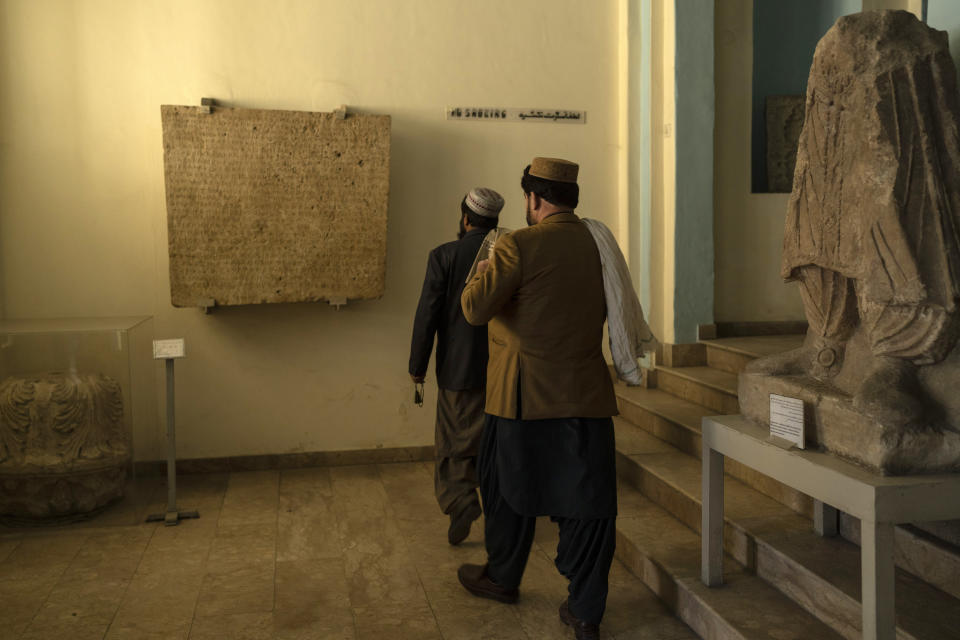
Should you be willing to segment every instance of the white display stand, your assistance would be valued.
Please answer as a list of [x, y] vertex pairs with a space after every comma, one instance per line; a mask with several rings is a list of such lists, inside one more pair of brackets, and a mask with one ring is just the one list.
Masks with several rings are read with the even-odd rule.
[[818, 505], [815, 522], [820, 535], [835, 533], [836, 509], [860, 518], [861, 524], [862, 635], [863, 640], [894, 640], [896, 636], [894, 602], [894, 524], [960, 518], [960, 474], [938, 475], [881, 476], [829, 454], [808, 450], [784, 449], [769, 441], [768, 431], [739, 415], [706, 417], [702, 421], [702, 581], [710, 587], [722, 584], [723, 528], [723, 463], [725, 455], [815, 499]]

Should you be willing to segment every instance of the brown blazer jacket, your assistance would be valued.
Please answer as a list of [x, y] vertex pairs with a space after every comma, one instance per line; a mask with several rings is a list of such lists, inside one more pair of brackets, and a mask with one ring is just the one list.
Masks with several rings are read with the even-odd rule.
[[[533, 226], [516, 231], [497, 240], [487, 271], [476, 275], [466, 286], [460, 299], [466, 320], [475, 325], [488, 323], [489, 354], [486, 393], [486, 412], [503, 418], [532, 419], [575, 417], [606, 417], [618, 414], [611, 377], [602, 352], [603, 325], [606, 313], [600, 257], [591, 233], [574, 213], [557, 213]], [[518, 399], [521, 415], [517, 415]]]

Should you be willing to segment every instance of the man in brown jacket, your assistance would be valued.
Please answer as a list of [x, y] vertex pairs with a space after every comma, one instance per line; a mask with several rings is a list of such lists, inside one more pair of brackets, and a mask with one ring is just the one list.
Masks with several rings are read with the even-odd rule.
[[612, 382], [601, 348], [605, 310], [600, 256], [590, 232], [573, 212], [578, 203], [577, 165], [561, 159], [535, 158], [522, 177], [529, 227], [500, 238], [489, 261], [465, 287], [461, 300], [464, 317], [472, 324], [488, 323], [489, 352], [486, 400], [486, 421], [478, 462], [485, 520], [486, 565], [463, 565], [458, 572], [460, 581], [473, 595], [514, 603], [532, 542], [537, 516], [548, 516], [560, 526], [556, 568], [570, 580], [568, 599], [559, 607], [561, 620], [575, 629], [577, 638], [596, 638], [605, 607], [608, 575], [615, 548], [616, 486], [614, 432], [611, 418], [617, 411]]

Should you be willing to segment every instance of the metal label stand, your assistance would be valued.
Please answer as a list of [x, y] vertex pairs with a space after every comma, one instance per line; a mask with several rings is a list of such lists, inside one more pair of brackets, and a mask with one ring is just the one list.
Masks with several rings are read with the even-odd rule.
[[199, 518], [199, 511], [179, 511], [176, 505], [176, 459], [175, 426], [174, 377], [174, 357], [166, 357], [165, 362], [166, 373], [167, 453], [167, 474], [168, 496], [166, 513], [151, 514], [147, 518], [147, 522], [163, 521], [166, 526], [175, 526], [183, 519]]

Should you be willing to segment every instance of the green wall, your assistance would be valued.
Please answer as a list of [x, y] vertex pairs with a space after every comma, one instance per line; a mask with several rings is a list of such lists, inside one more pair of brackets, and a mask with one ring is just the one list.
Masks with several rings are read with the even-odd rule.
[[840, 16], [861, 11], [863, 0], [755, 0], [753, 28], [754, 45], [753, 56], [752, 139], [752, 184], [754, 192], [767, 192], [765, 109], [766, 97], [774, 95], [804, 94], [816, 44]]

